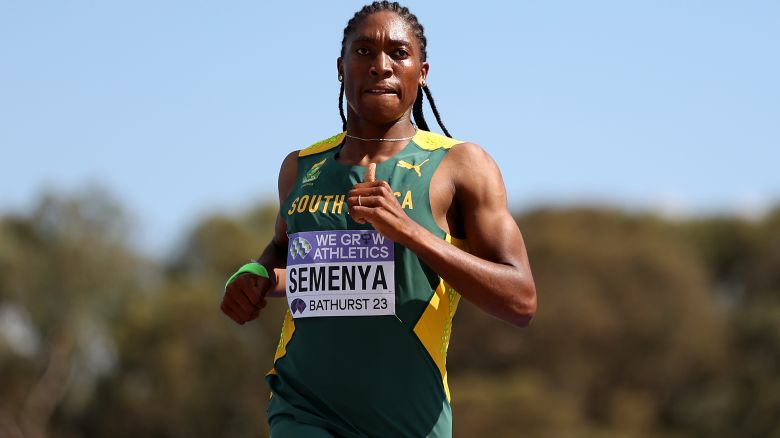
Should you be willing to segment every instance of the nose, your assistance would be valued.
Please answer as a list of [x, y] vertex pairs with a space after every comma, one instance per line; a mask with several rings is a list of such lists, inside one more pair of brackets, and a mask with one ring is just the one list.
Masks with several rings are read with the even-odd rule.
[[370, 74], [375, 77], [388, 78], [392, 76], [392, 70], [390, 67], [390, 61], [387, 55], [383, 52], [379, 52], [377, 56], [375, 56], [370, 68]]

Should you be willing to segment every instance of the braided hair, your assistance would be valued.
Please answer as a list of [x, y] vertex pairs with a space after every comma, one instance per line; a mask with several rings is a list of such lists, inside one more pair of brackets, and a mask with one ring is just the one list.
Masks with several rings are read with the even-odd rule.
[[[427, 57], [426, 47], [427, 40], [424, 34], [424, 29], [416, 17], [408, 8], [402, 6], [397, 2], [381, 1], [374, 1], [373, 3], [366, 5], [351, 18], [344, 29], [341, 52], [342, 57], [344, 56], [346, 41], [364, 19], [374, 13], [387, 11], [396, 13], [410, 25], [420, 45], [421, 61], [425, 62]], [[416, 99], [413, 105], [412, 112], [415, 124], [421, 129], [429, 130], [427, 123], [424, 118], [423, 109], [423, 91], [427, 98], [438, 124], [447, 137], [452, 138], [442, 121], [429, 88], [427, 84], [418, 89]], [[340, 86], [339, 99], [339, 111], [342, 121], [342, 128], [345, 132], [347, 128], [345, 113], [343, 109], [344, 87], [343, 81]]]

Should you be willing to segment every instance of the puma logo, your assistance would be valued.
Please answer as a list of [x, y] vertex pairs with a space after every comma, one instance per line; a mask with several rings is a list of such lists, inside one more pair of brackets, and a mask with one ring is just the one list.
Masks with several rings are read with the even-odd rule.
[[427, 159], [417, 165], [414, 165], [403, 160], [399, 160], [397, 166], [406, 169], [414, 170], [418, 176], [422, 176], [421, 175], [420, 167], [428, 161], [430, 160], [428, 159]]

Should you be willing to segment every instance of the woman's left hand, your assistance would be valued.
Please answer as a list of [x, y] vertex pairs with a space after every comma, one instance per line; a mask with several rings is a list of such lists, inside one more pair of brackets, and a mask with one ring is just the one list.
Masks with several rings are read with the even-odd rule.
[[369, 223], [381, 234], [389, 239], [402, 244], [411, 237], [418, 226], [403, 210], [398, 200], [394, 195], [392, 189], [386, 181], [382, 180], [376, 181], [375, 176], [376, 163], [370, 163], [363, 182], [354, 185], [347, 195], [348, 211], [354, 221], [361, 224]]

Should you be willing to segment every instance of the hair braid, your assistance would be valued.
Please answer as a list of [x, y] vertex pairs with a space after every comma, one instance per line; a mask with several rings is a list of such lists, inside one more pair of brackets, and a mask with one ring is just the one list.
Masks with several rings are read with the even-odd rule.
[[[374, 13], [387, 11], [396, 13], [409, 24], [420, 45], [420, 60], [425, 63], [427, 56], [427, 39], [424, 33], [424, 28], [419, 22], [416, 16], [407, 8], [397, 2], [381, 1], [374, 1], [373, 3], [363, 6], [348, 22], [344, 29], [341, 47], [341, 54], [342, 58], [345, 52], [347, 39], [364, 19]], [[452, 137], [444, 126], [431, 94], [427, 86], [423, 86], [422, 89], [418, 88], [417, 97], [413, 106], [412, 112], [416, 125], [423, 130], [429, 130], [423, 114], [423, 90], [429, 101], [433, 112], [439, 125], [447, 137]], [[343, 110], [344, 85], [342, 82], [339, 97], [339, 109], [342, 120], [343, 128], [346, 132], [346, 120]]]
[[345, 131], [347, 130], [347, 121], [344, 113], [343, 106], [344, 88], [344, 84], [342, 80], [340, 84], [339, 99], [338, 104], [340, 116], [342, 120], [342, 130]]
[[447, 137], [453, 138], [452, 137], [444, 125], [442, 121], [439, 113], [431, 93], [427, 85], [422, 87], [422, 89], [427, 97], [430, 103], [433, 112], [438, 124]]
[[423, 95], [422, 90], [418, 87], [417, 95], [416, 99], [413, 105], [412, 113], [416, 126], [421, 129], [425, 130], [429, 130], [427, 123], [424, 118], [423, 107]]

